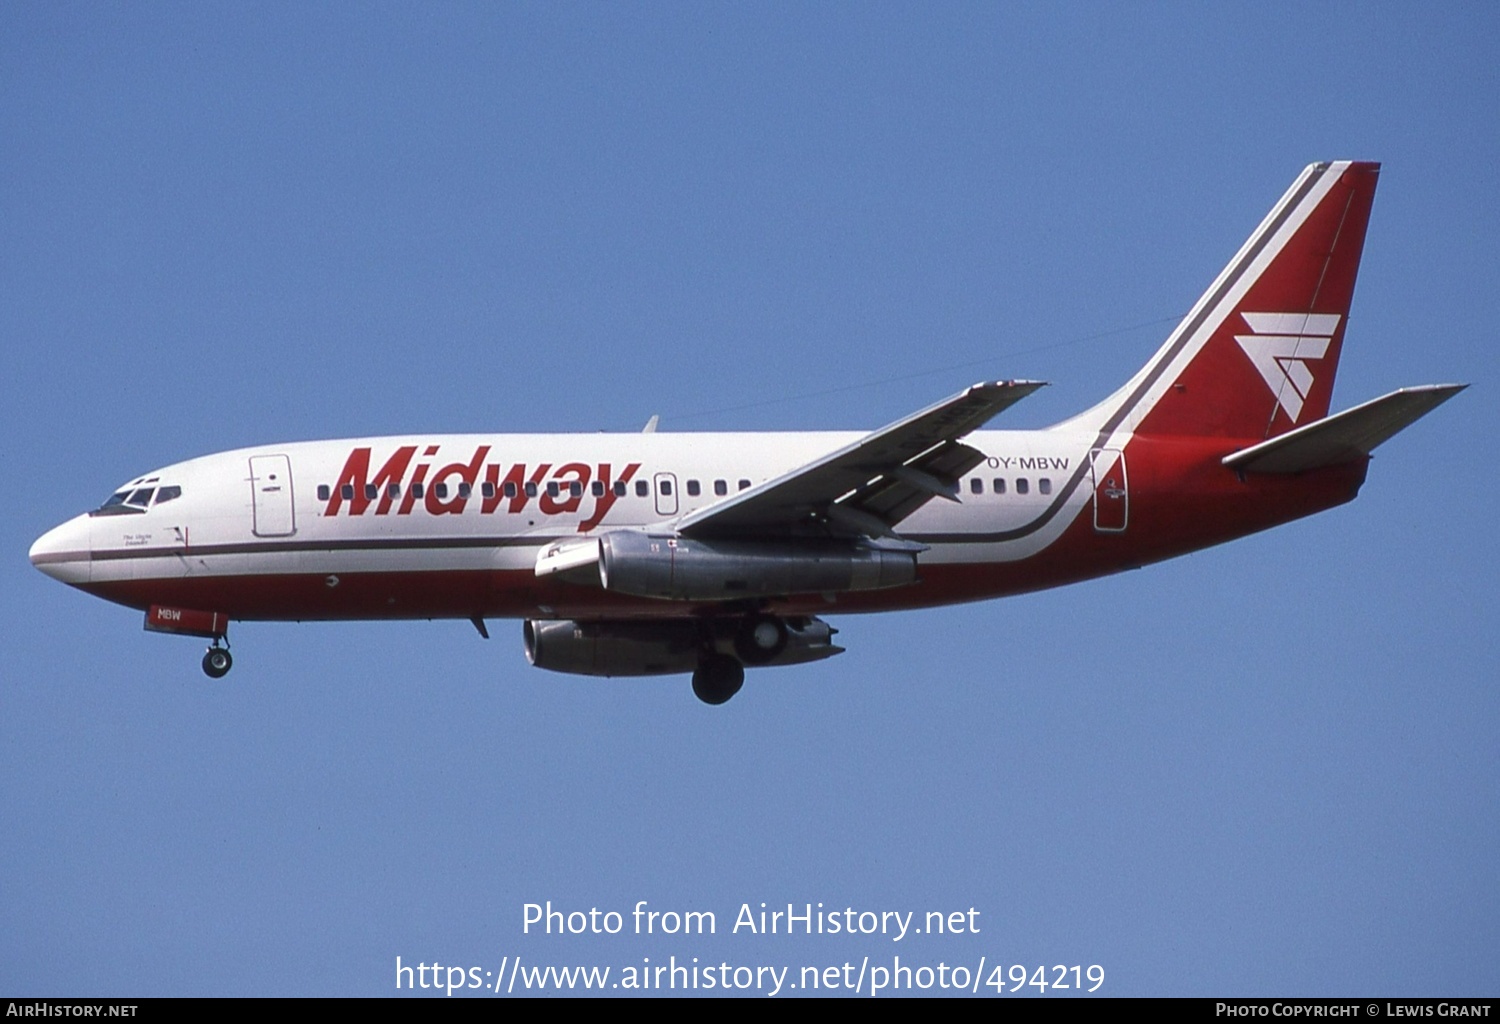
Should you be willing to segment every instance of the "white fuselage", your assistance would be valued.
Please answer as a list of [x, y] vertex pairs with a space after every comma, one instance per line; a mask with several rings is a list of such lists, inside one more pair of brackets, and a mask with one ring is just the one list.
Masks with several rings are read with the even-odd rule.
[[[57, 578], [142, 607], [153, 585], [181, 597], [182, 584], [249, 578], [320, 578], [328, 592], [367, 576], [497, 573], [483, 614], [560, 614], [573, 603], [594, 604], [594, 596], [562, 584], [538, 589], [532, 576], [538, 555], [551, 542], [625, 528], [647, 528], [668, 522], [799, 467], [864, 435], [858, 432], [501, 435], [421, 435], [272, 445], [201, 457], [153, 471], [120, 488], [122, 493], [149, 487], [180, 487], [181, 495], [138, 512], [75, 517], [38, 541], [32, 557]], [[921, 564], [1008, 562], [1026, 558], [1054, 542], [1092, 501], [1090, 436], [1054, 431], [985, 431], [967, 440], [987, 456], [946, 500], [931, 500], [902, 524], [902, 535], [929, 545]], [[237, 617], [345, 617], [339, 601], [291, 603], [280, 615], [257, 599], [252, 607], [223, 609]], [[397, 597], [384, 610], [389, 616], [423, 616], [445, 612]], [[537, 594], [529, 607], [500, 593], [512, 581]], [[363, 602], [346, 615], [360, 618], [369, 611]], [[659, 614], [648, 602], [638, 614]]]

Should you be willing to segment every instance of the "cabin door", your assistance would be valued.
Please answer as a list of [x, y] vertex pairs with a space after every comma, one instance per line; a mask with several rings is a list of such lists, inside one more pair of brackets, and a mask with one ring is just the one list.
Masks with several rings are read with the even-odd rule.
[[1128, 481], [1124, 451], [1117, 449], [1094, 449], [1091, 453], [1091, 463], [1094, 491], [1094, 528], [1100, 532], [1123, 532], [1128, 525], [1129, 498]]
[[289, 536], [295, 532], [293, 493], [289, 457], [285, 455], [253, 456], [249, 459], [254, 514], [253, 531], [256, 536], [265, 537]]

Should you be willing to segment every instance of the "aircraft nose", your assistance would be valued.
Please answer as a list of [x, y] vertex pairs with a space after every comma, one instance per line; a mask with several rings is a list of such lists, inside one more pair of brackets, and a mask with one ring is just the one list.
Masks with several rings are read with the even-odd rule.
[[90, 517], [81, 515], [58, 526], [44, 534], [31, 546], [29, 554], [31, 563], [42, 572], [65, 583], [88, 583], [91, 558], [90, 531]]

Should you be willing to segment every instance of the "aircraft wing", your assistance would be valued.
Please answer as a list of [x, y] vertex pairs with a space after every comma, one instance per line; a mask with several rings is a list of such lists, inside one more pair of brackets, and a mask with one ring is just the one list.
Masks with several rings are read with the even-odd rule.
[[894, 536], [894, 526], [935, 496], [955, 501], [958, 480], [984, 458], [980, 453], [958, 440], [1045, 384], [1037, 381], [981, 382], [954, 396], [875, 431], [844, 448], [678, 520], [676, 526], [683, 535], [703, 537], [724, 536], [782, 535], [825, 524], [836, 532], [852, 535]]
[[1468, 386], [1448, 384], [1404, 388], [1332, 416], [1327, 417], [1223, 458], [1223, 465], [1240, 472], [1275, 473], [1294, 473], [1347, 462], [1366, 457], [1379, 445]]

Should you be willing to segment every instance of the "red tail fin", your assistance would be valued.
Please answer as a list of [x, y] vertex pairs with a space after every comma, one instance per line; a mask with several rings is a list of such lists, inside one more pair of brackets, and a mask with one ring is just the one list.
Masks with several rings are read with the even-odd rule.
[[1150, 362], [1120, 391], [1080, 419], [1091, 418], [1107, 433], [1125, 432], [1262, 439], [1314, 421], [1327, 414], [1379, 169], [1377, 163], [1337, 162], [1309, 165]]

